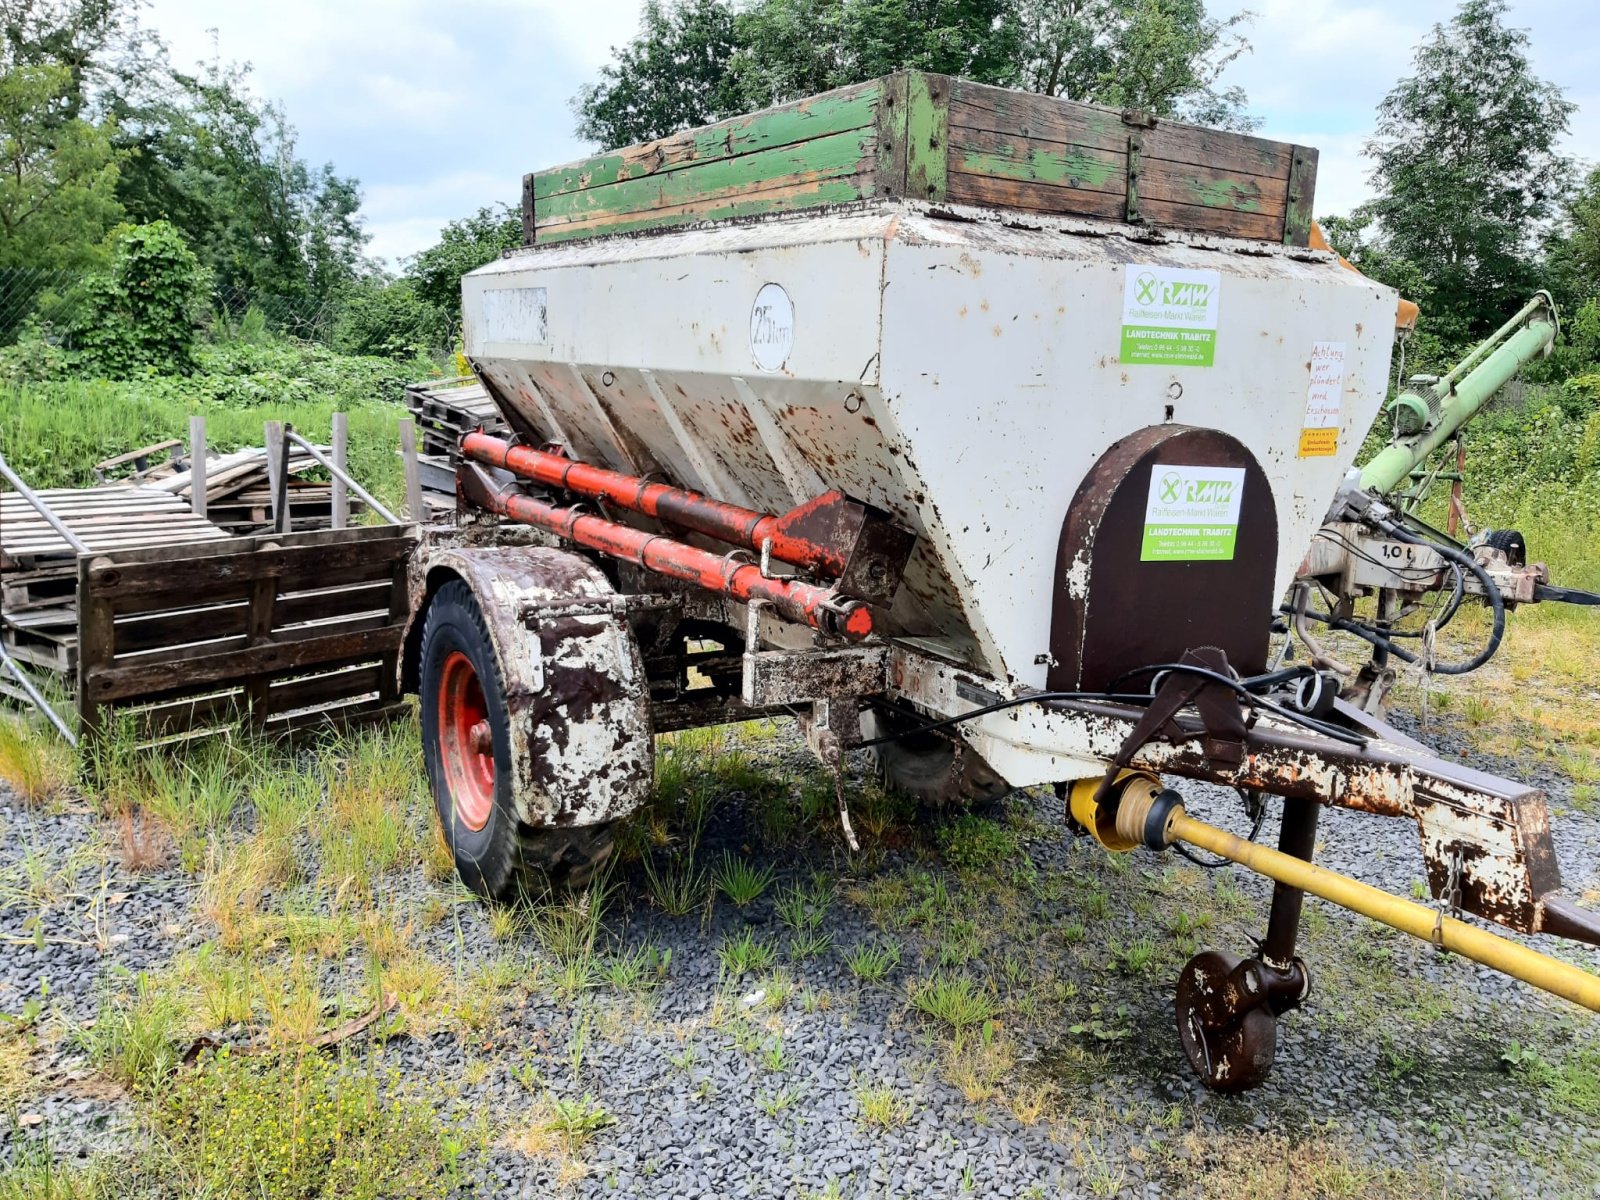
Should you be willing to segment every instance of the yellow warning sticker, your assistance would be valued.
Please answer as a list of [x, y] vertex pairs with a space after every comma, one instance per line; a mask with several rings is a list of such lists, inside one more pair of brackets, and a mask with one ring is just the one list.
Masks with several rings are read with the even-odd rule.
[[1302, 458], [1332, 456], [1337, 453], [1337, 428], [1332, 427], [1302, 429], [1299, 444], [1298, 457]]

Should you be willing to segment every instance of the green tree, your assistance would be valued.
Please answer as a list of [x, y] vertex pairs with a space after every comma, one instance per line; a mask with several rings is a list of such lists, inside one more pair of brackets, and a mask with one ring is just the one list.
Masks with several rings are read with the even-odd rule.
[[1600, 167], [1591, 170], [1568, 204], [1562, 226], [1552, 237], [1548, 249], [1548, 260], [1551, 282], [1559, 300], [1569, 309], [1574, 309], [1586, 301], [1600, 298]]
[[1413, 74], [1397, 83], [1379, 106], [1377, 129], [1365, 150], [1375, 163], [1371, 179], [1378, 193], [1368, 210], [1377, 223], [1379, 246], [1394, 271], [1403, 262], [1427, 283], [1427, 296], [1419, 296], [1428, 330], [1448, 342], [1467, 342], [1492, 330], [1540, 284], [1537, 249], [1570, 188], [1573, 164], [1556, 150], [1574, 108], [1557, 87], [1535, 76], [1528, 60], [1528, 34], [1505, 26], [1506, 0], [1466, 0], [1448, 24], [1437, 24], [1416, 51]]
[[483, 207], [475, 215], [451, 222], [442, 230], [439, 243], [415, 255], [405, 264], [406, 274], [414, 283], [418, 296], [443, 314], [452, 333], [459, 328], [461, 317], [461, 276], [499, 257], [504, 251], [521, 246], [523, 241], [521, 213], [507, 204]]
[[81, 370], [108, 378], [122, 378], [144, 369], [160, 374], [186, 374], [193, 370], [195, 322], [205, 290], [198, 262], [179, 231], [168, 222], [160, 221], [145, 225], [125, 225], [108, 235], [109, 268], [88, 278], [83, 286], [71, 338]]
[[53, 66], [22, 66], [0, 73], [0, 266], [38, 268], [75, 268], [97, 262], [100, 241], [122, 213], [115, 194], [118, 170], [109, 130], [78, 118], [60, 119], [70, 102], [71, 75], [65, 68]]
[[1110, 104], [1227, 128], [1251, 129], [1259, 122], [1246, 113], [1243, 89], [1219, 87], [1220, 77], [1229, 65], [1252, 48], [1241, 32], [1252, 16], [1245, 11], [1225, 18], [1209, 17], [1202, 0], [1019, 0], [1012, 16], [1018, 27], [1022, 67], [1020, 82], [1026, 89], [1075, 100]]
[[341, 294], [339, 314], [333, 329], [333, 348], [341, 353], [388, 358], [408, 362], [442, 346], [448, 334], [448, 319], [440, 309], [423, 298], [415, 281], [408, 279], [392, 280], [372, 275], [346, 287]]
[[735, 47], [733, 9], [723, 0], [686, 0], [670, 5], [658, 0], [645, 0], [638, 35], [626, 46], [613, 48], [614, 61], [602, 66], [598, 82], [583, 87], [573, 101], [579, 135], [608, 148], [651, 140], [688, 126], [706, 123], [732, 110], [736, 103], [727, 67]]
[[579, 135], [611, 148], [663, 136], [677, 130], [911, 67], [985, 82], [1241, 128], [1251, 127], [1242, 90], [1220, 86], [1220, 75], [1249, 46], [1240, 31], [1250, 16], [1208, 17], [1202, 0], [758, 0], [736, 7], [732, 0], [683, 0], [674, 6], [648, 0], [639, 33], [574, 100]]

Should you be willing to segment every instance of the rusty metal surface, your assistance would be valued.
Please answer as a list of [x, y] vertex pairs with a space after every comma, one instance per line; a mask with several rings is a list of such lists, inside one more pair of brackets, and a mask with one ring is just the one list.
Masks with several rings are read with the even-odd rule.
[[881, 694], [885, 686], [887, 659], [885, 646], [875, 646], [794, 651], [778, 650], [747, 650], [743, 658], [743, 700], [748, 705], [758, 707], [802, 702], [833, 697], [866, 698]]
[[[1271, 486], [1256, 459], [1239, 440], [1215, 430], [1165, 425], [1144, 428], [1116, 443], [1094, 464], [1076, 493], [1061, 528], [1050, 638], [1051, 663], [1046, 685], [1053, 690], [1104, 688], [1125, 671], [1154, 663], [1173, 662], [1195, 647], [1221, 647], [1234, 668], [1249, 675], [1264, 668], [1268, 642], [1267, 615], [1275, 605], [1273, 566], [1277, 558], [1277, 517]], [[1228, 560], [1146, 561], [1143, 549], [1152, 476], [1169, 466], [1242, 468], [1243, 486], [1233, 556]]]
[[[476, 598], [500, 666], [512, 736], [512, 787], [519, 818], [531, 826], [600, 824], [628, 815], [648, 799], [653, 775], [653, 741], [647, 682], [637, 645], [624, 615], [613, 610], [613, 587], [591, 562], [571, 553], [543, 547], [488, 548], [438, 542], [419, 549], [412, 588], [430, 594], [445, 577], [465, 580]], [[574, 603], [590, 601], [588, 610], [574, 611]]]

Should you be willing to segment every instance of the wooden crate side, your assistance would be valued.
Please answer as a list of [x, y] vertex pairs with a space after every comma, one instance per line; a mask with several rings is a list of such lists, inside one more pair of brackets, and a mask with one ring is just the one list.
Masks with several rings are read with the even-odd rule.
[[659, 176], [835, 134], [872, 127], [883, 82], [876, 80], [824, 93], [805, 99], [538, 172], [530, 175], [533, 201], [540, 221], [547, 210], [541, 202], [562, 194], [590, 190], [644, 177]]
[[190, 553], [184, 548], [81, 557], [79, 635], [78, 702], [86, 730], [99, 729], [108, 706], [132, 709], [146, 736], [178, 736], [207, 723], [222, 725], [244, 713], [258, 729], [299, 724], [298, 710], [322, 706], [346, 716], [388, 708], [398, 701], [397, 662], [406, 617], [406, 560], [415, 540], [409, 530], [367, 528], [259, 538], [252, 554]]
[[958, 80], [952, 83], [949, 117], [949, 197], [951, 201], [1048, 213], [1134, 221], [1179, 229], [1303, 245], [1308, 238], [1316, 156], [1303, 148], [1246, 135], [1205, 128]]
[[730, 209], [741, 215], [855, 200], [870, 192], [876, 161], [875, 134], [869, 127], [713, 163], [658, 178], [641, 179], [560, 195], [540, 203], [535, 236], [539, 243], [706, 219]]
[[815, 181], [779, 181], [768, 187], [697, 202], [613, 217], [604, 217], [541, 228], [538, 234], [539, 244], [546, 245], [587, 237], [611, 235], [713, 220], [765, 215], [854, 202], [869, 194], [874, 181], [871, 175], [858, 174]]

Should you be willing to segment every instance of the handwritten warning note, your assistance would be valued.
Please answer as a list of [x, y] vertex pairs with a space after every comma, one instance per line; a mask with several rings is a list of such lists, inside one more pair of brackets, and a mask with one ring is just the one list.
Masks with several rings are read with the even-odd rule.
[[1346, 342], [1318, 341], [1313, 344], [1306, 406], [1298, 452], [1300, 458], [1332, 456], [1337, 453], [1342, 393], [1345, 374]]

